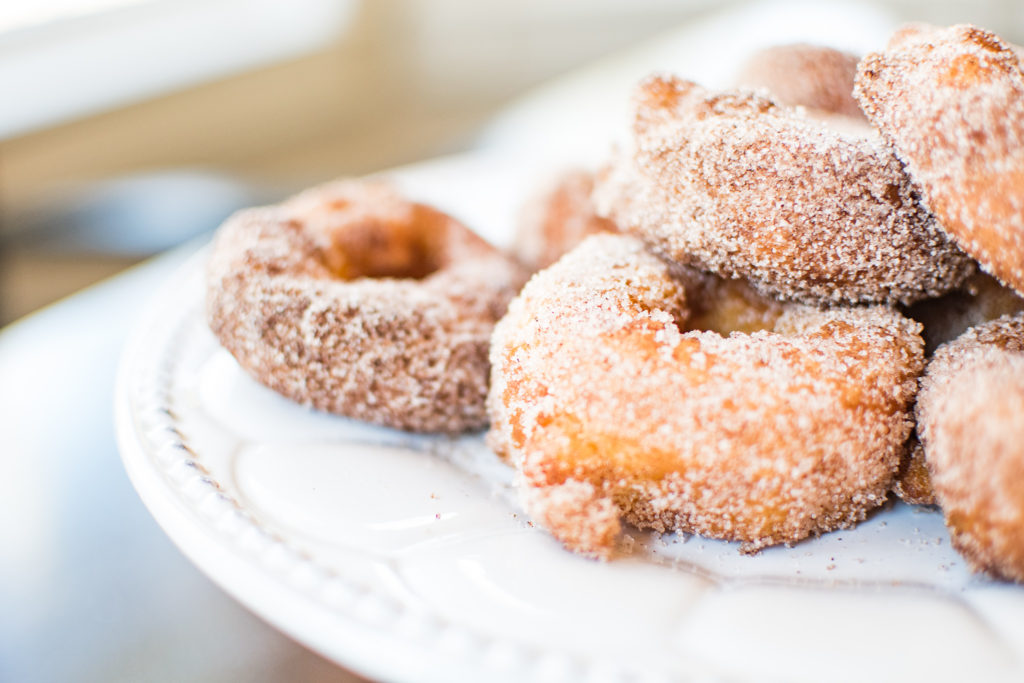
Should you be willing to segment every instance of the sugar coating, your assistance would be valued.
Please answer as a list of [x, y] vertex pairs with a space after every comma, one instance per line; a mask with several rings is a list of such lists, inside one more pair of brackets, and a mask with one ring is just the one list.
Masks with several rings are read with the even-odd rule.
[[859, 57], [833, 48], [803, 43], [769, 47], [756, 51], [742, 66], [736, 82], [739, 87], [768, 90], [777, 103], [787, 106], [798, 106], [864, 120], [864, 116], [852, 95]]
[[616, 231], [616, 226], [610, 220], [596, 215], [591, 198], [594, 182], [594, 174], [577, 168], [566, 172], [541, 196], [528, 203], [518, 226], [512, 251], [521, 262], [533, 271], [546, 267], [589, 235], [605, 231]]
[[207, 267], [207, 316], [212, 331], [251, 376], [290, 399], [323, 410], [397, 428], [421, 431], [457, 432], [486, 425], [487, 349], [492, 328], [525, 277], [519, 266], [451, 218], [428, 207], [407, 202], [383, 183], [346, 181], [311, 190], [280, 205], [237, 212], [217, 231]]
[[594, 197], [598, 212], [611, 218], [624, 230], [640, 236], [663, 256], [731, 278], [748, 278], [759, 291], [802, 302], [907, 303], [954, 289], [974, 268], [973, 262], [952, 243], [921, 204], [898, 159], [875, 139], [844, 134], [759, 94], [739, 92], [712, 93], [691, 82], [664, 75], [651, 78], [640, 85], [635, 102], [634, 151], [622, 156], [599, 178]]
[[[885, 499], [911, 428], [909, 412], [924, 359], [918, 324], [885, 307], [820, 309], [791, 303], [783, 308], [770, 330], [724, 335], [711, 331], [687, 330], [689, 291], [671, 266], [650, 253], [632, 236], [606, 234], [590, 237], [553, 266], [533, 276], [495, 330], [492, 342], [491, 443], [519, 467], [524, 503], [531, 514], [573, 551], [596, 557], [610, 557], [619, 519], [661, 531], [678, 530], [742, 542], [748, 552], [853, 524]], [[609, 514], [609, 500], [619, 515]]]
[[976, 571], [984, 571], [1001, 578], [1024, 582], [1024, 405], [1024, 313], [1017, 313], [972, 328], [955, 340], [938, 348], [925, 372], [916, 409], [919, 431], [936, 496], [943, 509], [953, 544]]
[[[488, 434], [488, 444], [500, 456], [511, 460], [515, 458], [506, 430], [500, 427], [511, 423], [504, 397], [506, 380], [504, 347], [518, 330], [536, 327], [540, 320], [538, 306], [548, 308], [546, 297], [530, 296], [531, 292], [557, 287], [564, 288], [579, 307], [607, 307], [609, 311], [622, 311], [621, 322], [635, 315], [642, 319], [667, 316], [683, 325], [689, 315], [684, 284], [666, 275], [668, 266], [646, 250], [640, 242], [631, 238], [620, 238], [609, 241], [603, 234], [586, 239], [570, 253], [570, 263], [576, 263], [585, 254], [596, 258], [593, 267], [568, 273], [565, 266], [553, 267], [534, 273], [518, 297], [513, 299], [506, 314], [496, 326], [490, 349], [491, 369], [491, 389], [488, 395], [488, 408], [493, 428]], [[549, 311], [544, 319], [547, 325], [553, 325]], [[623, 286], [624, 277], [631, 286], [628, 290]], [[556, 265], [568, 259], [567, 254]], [[630, 310], [631, 302], [638, 304]]]
[[892, 38], [886, 50], [866, 56], [859, 66], [855, 94], [869, 118], [892, 145], [923, 192], [923, 199], [957, 243], [980, 262], [982, 267], [1004, 283], [1024, 294], [1024, 76], [1018, 51], [990, 32], [965, 24], [942, 29], [916, 24], [904, 28]]

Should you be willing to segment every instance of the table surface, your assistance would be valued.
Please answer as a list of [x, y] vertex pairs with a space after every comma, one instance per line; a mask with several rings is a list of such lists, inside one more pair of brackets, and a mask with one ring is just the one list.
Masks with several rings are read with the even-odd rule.
[[6, 443], [0, 454], [5, 474], [0, 480], [4, 517], [0, 534], [0, 681], [340, 681], [360, 680], [295, 643], [245, 610], [200, 573], [162, 533], [131, 487], [121, 463], [115, 441], [112, 412], [115, 370], [126, 335], [153, 291], [198, 246], [193, 244], [158, 258], [44, 310], [0, 331], [0, 424]]

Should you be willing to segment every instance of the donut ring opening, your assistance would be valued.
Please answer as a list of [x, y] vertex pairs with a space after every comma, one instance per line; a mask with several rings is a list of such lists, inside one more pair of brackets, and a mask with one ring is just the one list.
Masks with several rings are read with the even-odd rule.
[[434, 273], [490, 250], [485, 242], [453, 218], [431, 207], [402, 199], [390, 185], [382, 181], [338, 181], [303, 192], [281, 204], [283, 212], [302, 222], [302, 231], [312, 238], [306, 257], [318, 259], [336, 279], [349, 281], [363, 278], [421, 280]]

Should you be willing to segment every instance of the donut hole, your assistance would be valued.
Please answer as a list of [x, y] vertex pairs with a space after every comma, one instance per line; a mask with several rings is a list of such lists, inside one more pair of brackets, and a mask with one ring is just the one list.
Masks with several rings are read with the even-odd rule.
[[[448, 230], [447, 221], [431, 212], [417, 208], [397, 215], [367, 215], [354, 220], [350, 216], [328, 227], [329, 244], [320, 255], [322, 261], [333, 276], [341, 280], [372, 279], [398, 279], [421, 280], [442, 269], [449, 260], [445, 247]], [[343, 199], [331, 204], [332, 213], [344, 215], [347, 204]]]
[[691, 313], [684, 326], [684, 331], [710, 331], [726, 336], [734, 332], [749, 334], [761, 330], [773, 330], [778, 319], [784, 311], [782, 304], [758, 293], [745, 282], [741, 280], [727, 280], [715, 278], [699, 290], [699, 294], [688, 301], [691, 307]]

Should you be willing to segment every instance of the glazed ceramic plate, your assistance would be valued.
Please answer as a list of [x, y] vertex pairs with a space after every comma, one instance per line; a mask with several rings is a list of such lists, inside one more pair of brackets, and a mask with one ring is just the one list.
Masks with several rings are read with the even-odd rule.
[[[140, 495], [167, 533], [198, 566], [249, 608], [300, 641], [353, 670], [389, 680], [550, 681], [713, 680], [1019, 680], [1024, 674], [1024, 589], [971, 576], [950, 544], [939, 513], [891, 502], [857, 528], [746, 557], [736, 545], [693, 537], [632, 532], [626, 557], [604, 564], [571, 556], [523, 514], [512, 488], [513, 472], [486, 448], [479, 433], [459, 438], [418, 436], [317, 413], [291, 403], [252, 381], [218, 345], [203, 321], [202, 252], [157, 296], [125, 352], [116, 399], [119, 437], [125, 465]], [[496, 241], [504, 241], [533, 175], [482, 156], [442, 160], [395, 173], [404, 191], [451, 212]]]

